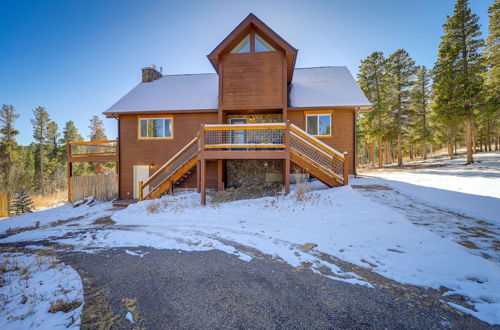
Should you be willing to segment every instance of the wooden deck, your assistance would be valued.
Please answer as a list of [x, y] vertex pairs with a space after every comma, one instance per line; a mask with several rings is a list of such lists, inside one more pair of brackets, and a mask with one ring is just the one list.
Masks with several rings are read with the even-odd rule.
[[[331, 187], [347, 184], [348, 178], [347, 153], [340, 153], [324, 143], [289, 122], [284, 123], [231, 125], [203, 125], [196, 137], [164, 164], [144, 182], [139, 182], [139, 200], [157, 198], [168, 190], [172, 191], [174, 185], [185, 178], [187, 173], [191, 171], [196, 167], [198, 192], [201, 192], [201, 204], [206, 205], [207, 160], [244, 159], [280, 159], [284, 161], [284, 173], [283, 178], [286, 195], [290, 190], [290, 176], [291, 162], [302, 168], [314, 177]], [[218, 174], [218, 181], [222, 180], [222, 175]], [[219, 189], [224, 186], [218, 182]]]
[[118, 199], [120, 200], [116, 200], [111, 204], [115, 207], [126, 207], [132, 204], [137, 203], [138, 200], [134, 199]]

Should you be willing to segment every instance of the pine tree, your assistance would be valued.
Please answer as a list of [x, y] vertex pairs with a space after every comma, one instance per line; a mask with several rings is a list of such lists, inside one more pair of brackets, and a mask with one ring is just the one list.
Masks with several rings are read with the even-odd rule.
[[358, 83], [370, 102], [373, 104], [373, 111], [364, 114], [359, 123], [362, 134], [370, 140], [370, 159], [374, 162], [374, 153], [373, 141], [377, 139], [378, 145], [378, 166], [382, 168], [382, 141], [383, 137], [386, 132], [387, 116], [387, 89], [386, 60], [382, 52], [373, 52], [368, 57], [361, 61], [358, 77]]
[[[83, 141], [83, 137], [79, 133], [77, 128], [72, 120], [67, 121], [63, 130], [63, 136], [60, 142], [62, 145], [66, 145], [69, 142], [79, 142]], [[86, 163], [78, 162], [79, 163], [74, 163], [73, 168], [73, 174], [76, 176], [83, 175], [86, 167]], [[65, 147], [62, 154], [64, 161], [68, 160], [67, 159], [67, 150]], [[73, 146], [74, 152], [77, 146]]]
[[425, 66], [418, 66], [416, 72], [416, 80], [410, 94], [411, 106], [411, 121], [410, 125], [414, 132], [415, 142], [420, 144], [422, 149], [422, 155], [423, 159], [427, 159], [427, 144], [430, 140], [431, 136], [431, 132], [429, 122], [429, 113], [430, 111], [429, 104], [431, 96], [430, 83], [430, 73]]
[[44, 107], [40, 106], [33, 110], [34, 117], [31, 121], [33, 128], [33, 135], [34, 139], [38, 142], [38, 183], [37, 187], [39, 191], [43, 194], [45, 190], [44, 187], [45, 182], [44, 178], [45, 174], [44, 165], [44, 147], [47, 141], [47, 134], [48, 126], [50, 122], [50, 118], [48, 113]]
[[95, 115], [91, 118], [89, 128], [90, 129], [90, 133], [89, 137], [91, 141], [107, 140], [107, 137], [105, 133], [104, 125], [103, 121], [97, 116]]
[[27, 194], [25, 190], [20, 190], [17, 194], [14, 200], [11, 204], [11, 208], [14, 215], [17, 215], [26, 213], [30, 213], [34, 211], [33, 205], [33, 201], [32, 201], [30, 196]]
[[[472, 140], [474, 119], [474, 111], [480, 100], [480, 94], [482, 86], [482, 76], [483, 68], [480, 51], [482, 43], [480, 27], [478, 23], [479, 17], [470, 10], [468, 0], [457, 0], [454, 9], [453, 15], [448, 17], [443, 27], [444, 31], [439, 48], [438, 59], [435, 66], [435, 90], [437, 109], [442, 114], [446, 111], [451, 113], [444, 116], [453, 119], [459, 118], [465, 121], [466, 129], [467, 164], [471, 164], [473, 160]], [[449, 104], [444, 104], [445, 99]]]
[[394, 126], [393, 128], [397, 135], [397, 159], [398, 165], [402, 165], [403, 161], [402, 156], [402, 138], [408, 123], [410, 96], [411, 89], [414, 83], [413, 80], [416, 69], [415, 66], [415, 62], [407, 52], [403, 49], [399, 49], [389, 56], [387, 63], [387, 69], [391, 94], [391, 113], [394, 119]]
[[480, 119], [486, 131], [486, 143], [491, 151], [491, 136], [494, 136], [495, 146], [495, 150], [499, 150], [500, 120], [500, 32], [500, 0], [495, 0], [494, 4], [488, 9], [489, 13], [489, 23], [488, 27], [489, 33], [485, 44], [483, 56], [486, 70], [484, 74], [484, 87], [485, 105], [482, 109]]
[[14, 127], [14, 122], [20, 115], [16, 113], [15, 106], [3, 104], [0, 113], [0, 155], [2, 160], [0, 164], [4, 178], [3, 176], [4, 187], [8, 189], [10, 186], [12, 173], [14, 152], [19, 148], [14, 137], [20, 133]]

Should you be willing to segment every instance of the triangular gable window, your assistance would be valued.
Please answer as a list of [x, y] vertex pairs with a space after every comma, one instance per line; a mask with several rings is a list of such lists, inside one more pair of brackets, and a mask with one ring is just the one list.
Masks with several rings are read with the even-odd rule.
[[[277, 50], [273, 47], [266, 41], [256, 33], [251, 33], [241, 40], [236, 47], [232, 49], [231, 53], [238, 53], [259, 52], [273, 51]], [[253, 49], [252, 49], [252, 40], [253, 42]]]
[[268, 43], [262, 38], [257, 34], [255, 34], [255, 52], [276, 51], [275, 50], [269, 43]]
[[248, 35], [230, 52], [233, 53], [246, 53], [250, 52], [250, 35]]

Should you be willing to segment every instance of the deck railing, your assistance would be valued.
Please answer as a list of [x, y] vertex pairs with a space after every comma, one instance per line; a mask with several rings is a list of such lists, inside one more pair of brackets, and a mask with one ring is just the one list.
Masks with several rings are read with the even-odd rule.
[[284, 149], [285, 145], [284, 138], [286, 127], [285, 123], [271, 124], [255, 124], [233, 125], [203, 125], [204, 134], [202, 143], [205, 149], [217, 149], [221, 150], [228, 149], [251, 150], [264, 149]]
[[114, 156], [116, 155], [117, 151], [117, 140], [101, 140], [99, 141], [92, 141], [72, 142], [68, 142], [68, 156], [73, 158], [84, 157]]

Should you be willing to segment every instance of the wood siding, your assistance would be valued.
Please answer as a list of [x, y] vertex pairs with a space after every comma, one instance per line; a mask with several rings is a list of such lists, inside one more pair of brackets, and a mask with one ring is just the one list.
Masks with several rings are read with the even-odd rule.
[[[217, 113], [190, 113], [188, 114], [174, 114], [174, 138], [167, 140], [158, 140], [138, 139], [138, 116], [134, 115], [126, 115], [120, 116], [120, 199], [131, 199], [133, 196], [133, 165], [153, 165], [150, 169], [150, 175], [154, 173], [159, 167], [174, 155], [196, 136], [202, 124], [212, 124], [217, 123]], [[207, 169], [208, 178], [207, 187], [215, 189], [217, 185], [216, 178], [217, 171], [216, 162], [208, 162]], [[196, 188], [196, 174], [194, 173], [181, 184], [180, 187], [192, 188]]]
[[220, 94], [223, 110], [254, 109], [279, 109], [283, 108], [283, 82], [285, 62], [284, 53], [277, 51], [272, 52], [262, 52], [250, 53], [228, 54], [223, 57], [222, 64], [222, 73], [221, 82], [222, 90]]
[[[354, 133], [353, 129], [354, 109], [336, 109], [332, 110], [331, 109], [332, 117], [331, 137], [322, 137], [318, 139], [340, 152], [348, 152], [349, 156], [349, 173], [354, 174]], [[305, 111], [299, 110], [292, 110], [288, 109], [288, 120], [300, 128], [306, 131], [305, 122]]]

